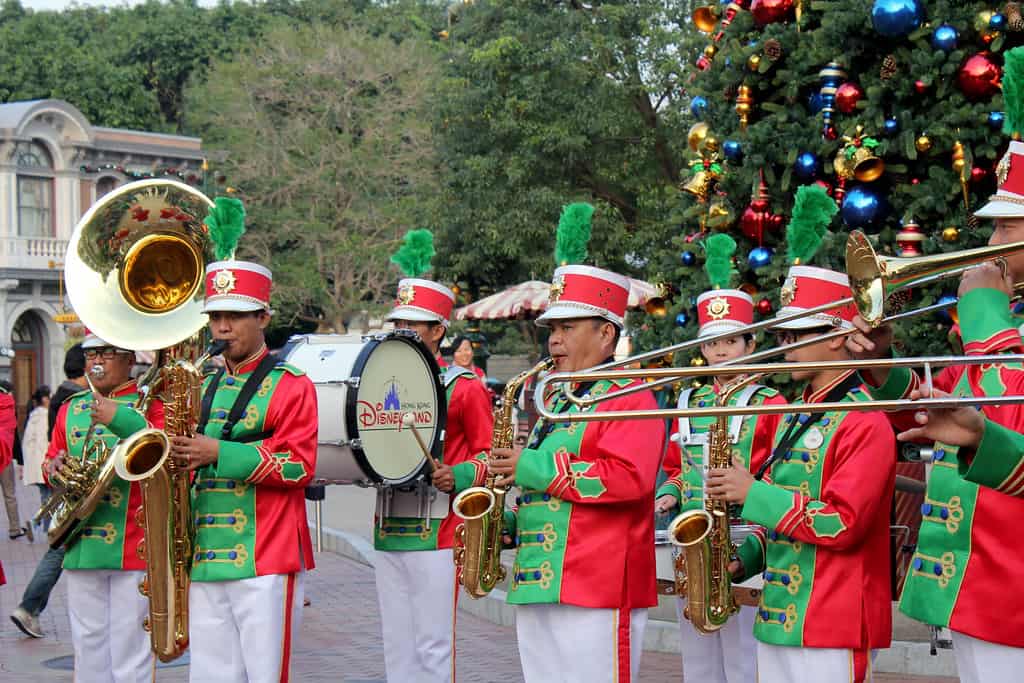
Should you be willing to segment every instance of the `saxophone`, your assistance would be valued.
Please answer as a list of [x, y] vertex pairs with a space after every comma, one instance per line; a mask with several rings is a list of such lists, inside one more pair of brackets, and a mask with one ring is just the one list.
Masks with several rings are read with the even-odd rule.
[[[472, 487], [459, 493], [452, 502], [453, 513], [463, 520], [456, 529], [454, 559], [459, 575], [459, 581], [474, 600], [485, 596], [505, 578], [506, 572], [500, 561], [505, 504], [506, 488], [496, 485], [496, 475], [488, 474], [484, 486]], [[516, 394], [529, 378], [553, 367], [553, 360], [546, 358], [532, 368], [512, 378], [506, 385], [499, 408], [495, 411], [492, 438], [492, 448], [508, 448], [513, 445], [514, 431], [512, 420]]]
[[144, 540], [138, 551], [146, 558], [146, 576], [139, 591], [149, 598], [149, 614], [142, 627], [150, 633], [152, 649], [159, 660], [169, 662], [183, 654], [189, 643], [188, 600], [193, 549], [194, 523], [192, 517], [190, 472], [177, 464], [169, 455], [171, 437], [191, 435], [199, 419], [202, 378], [201, 368], [209, 358], [223, 350], [225, 343], [217, 341], [212, 344], [204, 355], [194, 363], [184, 358], [178, 358], [159, 368], [143, 391], [142, 410], [157, 394], [163, 399], [165, 430], [149, 429], [137, 433], [118, 446], [124, 454], [114, 460], [118, 475], [127, 480], [140, 482], [142, 502], [138, 520], [144, 531]]
[[[704, 509], [688, 510], [676, 516], [668, 525], [668, 540], [681, 549], [674, 563], [674, 570], [677, 595], [686, 595], [687, 603], [684, 613], [698, 631], [704, 634], [711, 634], [721, 629], [738, 608], [732, 589], [732, 578], [727, 567], [735, 555], [731, 538], [728, 502], [711, 499], [704, 495]], [[704, 461], [704, 470], [730, 467], [732, 446], [729, 436], [729, 418], [722, 416], [709, 429], [708, 448]], [[738, 378], [724, 385], [719, 392], [716, 402], [716, 406], [726, 406], [737, 392], [758, 379], [760, 374]]]

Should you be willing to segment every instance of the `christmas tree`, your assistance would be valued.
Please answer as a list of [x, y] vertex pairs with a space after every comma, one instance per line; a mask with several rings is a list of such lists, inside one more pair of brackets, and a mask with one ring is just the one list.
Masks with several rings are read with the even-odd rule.
[[[818, 184], [838, 205], [810, 265], [844, 271], [846, 237], [853, 228], [867, 231], [880, 255], [913, 256], [960, 250], [986, 244], [991, 228], [971, 215], [995, 192], [998, 161], [1007, 143], [1001, 86], [1005, 52], [1024, 42], [1024, 24], [1018, 4], [908, 0], [751, 0], [735, 1], [694, 11], [696, 29], [680, 45], [680, 59], [688, 61], [685, 88], [693, 121], [688, 138], [690, 172], [682, 181], [676, 223], [662, 243], [673, 245], [647, 260], [648, 278], [666, 283], [671, 294], [664, 315], [640, 314], [633, 321], [639, 348], [654, 348], [696, 336], [695, 298], [710, 287], [703, 267], [705, 238], [721, 230], [737, 239], [734, 285], [752, 294], [759, 317], [771, 316], [778, 305], [778, 290], [792, 261], [787, 254], [786, 231], [799, 187]], [[898, 326], [897, 343], [905, 355], [947, 354], [951, 314], [918, 316]], [[953, 279], [913, 291], [910, 305], [916, 307], [955, 297], [957, 282]]]

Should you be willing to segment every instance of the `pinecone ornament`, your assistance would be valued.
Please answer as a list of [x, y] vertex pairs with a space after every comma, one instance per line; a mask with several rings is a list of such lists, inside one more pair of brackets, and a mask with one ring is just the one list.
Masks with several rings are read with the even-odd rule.
[[897, 63], [895, 57], [891, 54], [884, 57], [880, 70], [880, 76], [883, 80], [887, 80], [891, 78], [896, 74], [897, 68]]
[[782, 47], [780, 42], [775, 39], [769, 39], [764, 42], [764, 55], [768, 60], [773, 62], [778, 60], [782, 55]]

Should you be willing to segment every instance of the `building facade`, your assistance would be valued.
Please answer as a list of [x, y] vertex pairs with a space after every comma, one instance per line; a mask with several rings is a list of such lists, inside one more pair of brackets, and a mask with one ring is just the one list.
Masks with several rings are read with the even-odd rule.
[[142, 178], [165, 177], [198, 185], [202, 176], [201, 141], [197, 138], [93, 126], [77, 108], [61, 100], [39, 100], [0, 104], [0, 378], [12, 382], [20, 419], [31, 392], [43, 382], [53, 388], [63, 380], [63, 358], [68, 338], [80, 330], [54, 320], [65, 308], [64, 287], [75, 283], [62, 283], [63, 265], [67, 244], [79, 219], [96, 200], [120, 185]]

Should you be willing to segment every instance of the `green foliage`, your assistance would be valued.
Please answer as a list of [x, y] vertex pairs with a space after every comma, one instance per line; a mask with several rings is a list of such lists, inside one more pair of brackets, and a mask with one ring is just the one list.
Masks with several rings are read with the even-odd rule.
[[737, 247], [736, 241], [729, 235], [722, 233], [717, 233], [709, 237], [704, 241], [705, 255], [705, 263], [704, 267], [710, 284], [712, 288], [729, 288], [734, 271], [732, 259]]
[[791, 218], [786, 230], [787, 255], [792, 264], [809, 264], [820, 247], [833, 216], [839, 211], [836, 203], [820, 185], [808, 185], [797, 189]]
[[239, 240], [245, 231], [245, 209], [243, 203], [236, 198], [222, 197], [217, 197], [204, 222], [208, 229], [210, 239], [214, 246], [214, 255], [217, 260], [225, 260], [233, 258]]
[[424, 229], [408, 231], [405, 235], [402, 247], [391, 257], [390, 261], [398, 266], [405, 275], [412, 278], [420, 277], [431, 269], [431, 261], [435, 253], [432, 231]]
[[1005, 116], [1003, 131], [1008, 134], [1020, 133], [1024, 132], [1024, 47], [1019, 47], [1008, 51], [1004, 58], [1004, 71], [1002, 92], [1004, 100]]
[[586, 203], [574, 203], [564, 207], [559, 220], [556, 234], [555, 261], [556, 265], [581, 264], [585, 262], [588, 254], [587, 248], [591, 237], [591, 219], [594, 212], [594, 207]]

